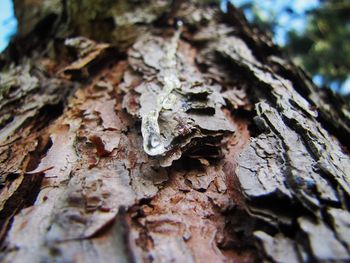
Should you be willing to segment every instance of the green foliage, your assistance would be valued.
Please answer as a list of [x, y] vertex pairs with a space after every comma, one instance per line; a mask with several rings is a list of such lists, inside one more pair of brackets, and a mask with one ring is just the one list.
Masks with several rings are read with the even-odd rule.
[[308, 13], [309, 19], [305, 32], [299, 35], [296, 31], [289, 32], [286, 49], [301, 62], [304, 67], [313, 75], [320, 74], [323, 78], [323, 83], [327, 85], [332, 83], [339, 87], [346, 80], [350, 73], [350, 47], [349, 43], [350, 37], [350, 1], [346, 0], [329, 0], [322, 1], [319, 8], [312, 10]]
[[[279, 4], [271, 5], [266, 5], [267, 9], [261, 8], [265, 6], [260, 2], [256, 0], [245, 1], [241, 7], [246, 13], [251, 16], [251, 20], [261, 28], [265, 30], [269, 30], [274, 34], [284, 26], [283, 31], [287, 31], [287, 37], [284, 49], [294, 60], [298, 64], [306, 69], [311, 75], [320, 77], [323, 85], [326, 85], [341, 91], [341, 87], [345, 80], [350, 77], [350, 0], [319, 0], [319, 4], [316, 8], [309, 10], [304, 13], [297, 13], [292, 7], [292, 3]], [[305, 17], [306, 25], [305, 30], [300, 30], [286, 28], [286, 24], [279, 22], [287, 17], [291, 20]], [[235, 0], [231, 1], [235, 4]]]

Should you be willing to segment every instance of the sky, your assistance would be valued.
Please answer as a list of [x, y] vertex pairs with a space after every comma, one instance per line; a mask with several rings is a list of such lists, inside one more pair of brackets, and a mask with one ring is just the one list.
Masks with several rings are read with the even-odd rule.
[[0, 52], [4, 50], [7, 46], [11, 36], [13, 34], [16, 32], [17, 22], [14, 15], [13, 8], [12, 0], [0, 0]]

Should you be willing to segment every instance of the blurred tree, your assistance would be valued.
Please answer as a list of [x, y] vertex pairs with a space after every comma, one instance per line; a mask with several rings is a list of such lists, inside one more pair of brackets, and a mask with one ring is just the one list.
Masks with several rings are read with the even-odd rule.
[[[350, 36], [350, 1], [346, 0], [318, 0], [319, 4], [304, 12], [297, 12], [293, 7], [294, 3], [284, 3], [279, 6], [278, 1], [274, 4], [269, 4], [263, 3], [253, 0], [243, 2], [238, 0], [232, 2], [240, 6], [251, 21], [264, 30], [269, 30], [273, 33], [279, 45], [283, 45], [284, 50], [288, 52], [298, 65], [302, 66], [311, 74], [318, 77], [319, 84], [328, 86], [341, 93], [344, 82], [350, 77], [350, 48], [349, 44]], [[300, 21], [301, 17], [306, 24], [305, 29], [301, 30], [290, 25], [295, 19]], [[286, 37], [282, 36], [282, 42], [280, 32], [286, 33]]]
[[322, 78], [322, 83], [326, 85], [330, 85], [340, 91], [341, 86], [348, 77], [350, 72], [350, 48], [349, 44], [350, 36], [350, 1], [346, 0], [322, 0], [318, 9], [313, 9], [308, 12], [309, 20], [305, 31], [299, 34], [294, 30], [289, 32], [286, 49], [289, 53], [295, 57], [297, 62], [301, 63], [312, 75], [320, 74]]

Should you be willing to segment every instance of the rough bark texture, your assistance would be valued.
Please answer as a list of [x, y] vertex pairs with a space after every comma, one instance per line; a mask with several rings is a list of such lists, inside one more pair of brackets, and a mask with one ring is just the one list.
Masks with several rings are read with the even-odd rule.
[[264, 261], [281, 262], [350, 261], [350, 210], [349, 108], [341, 99], [329, 91], [316, 89], [306, 74], [283, 57], [267, 35], [248, 24], [240, 12], [230, 5], [226, 14], [220, 12], [216, 4], [205, 1], [91, 1], [85, 0], [14, 1], [19, 21], [19, 32], [1, 58], [0, 89], [0, 170], [1, 174], [0, 217], [2, 250], [0, 259], [5, 262], [257, 262]]

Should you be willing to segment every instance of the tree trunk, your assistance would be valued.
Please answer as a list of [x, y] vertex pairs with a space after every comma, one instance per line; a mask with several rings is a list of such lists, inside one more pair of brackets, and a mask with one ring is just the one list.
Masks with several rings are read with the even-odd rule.
[[82, 0], [14, 1], [20, 29], [1, 59], [0, 116], [0, 169], [2, 181], [0, 215], [2, 249], [1, 258], [3, 262], [257, 262], [264, 261], [282, 262], [345, 261], [350, 259], [350, 210], [349, 109], [342, 99], [326, 89], [318, 90], [304, 72], [285, 59], [268, 35], [249, 25], [239, 11], [229, 5], [227, 14], [220, 12], [216, 4], [208, 1], [94, 1]]

